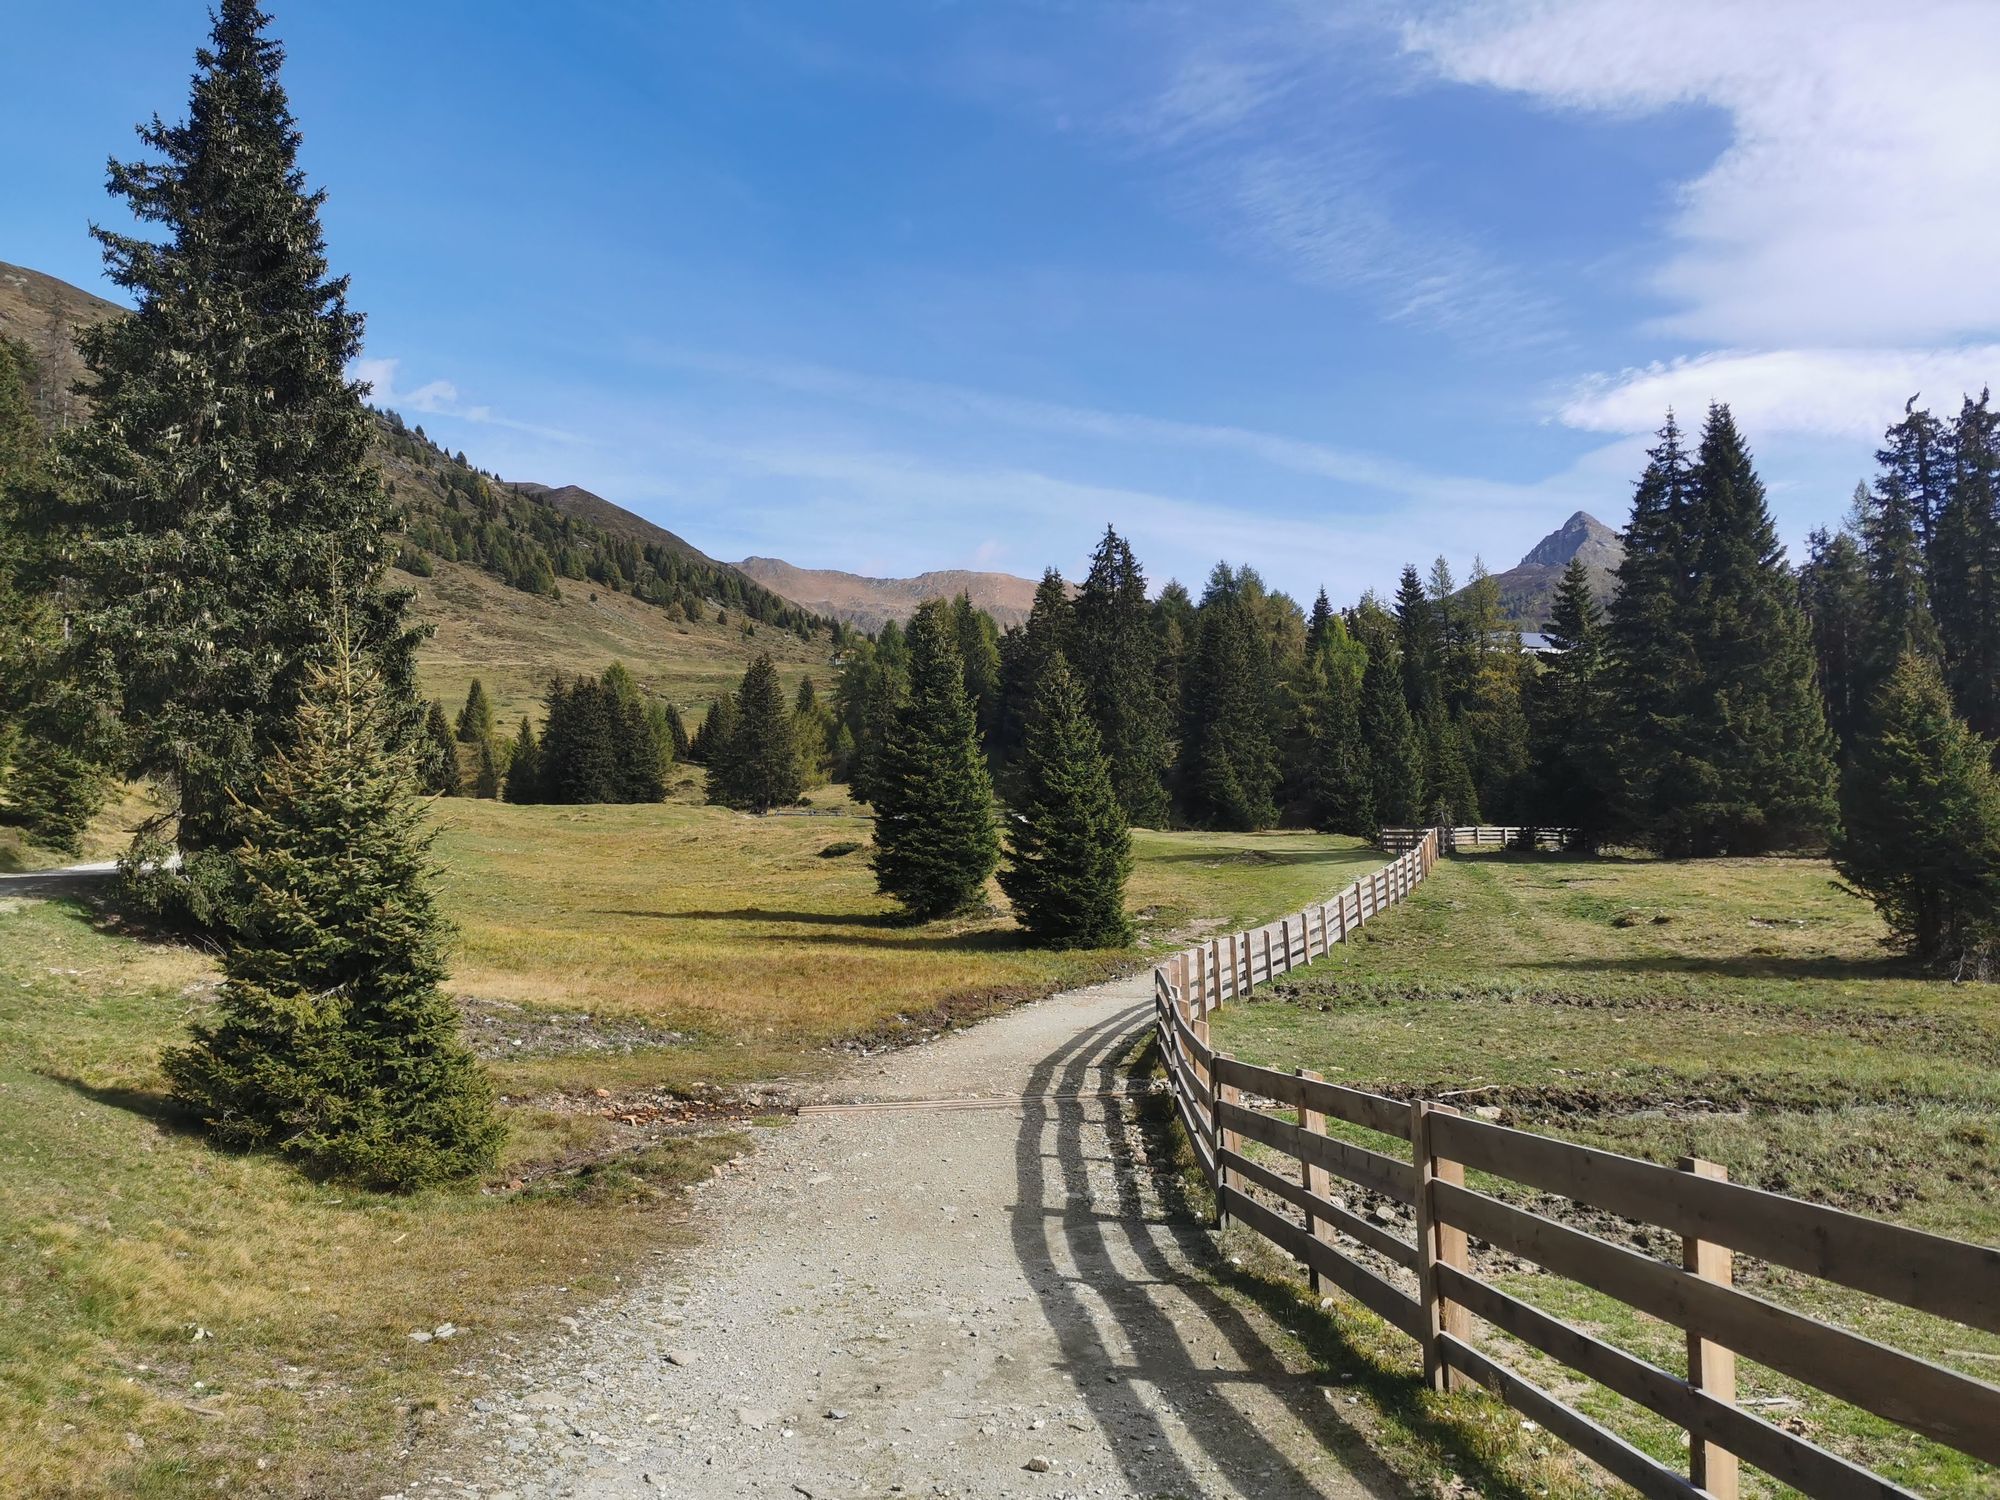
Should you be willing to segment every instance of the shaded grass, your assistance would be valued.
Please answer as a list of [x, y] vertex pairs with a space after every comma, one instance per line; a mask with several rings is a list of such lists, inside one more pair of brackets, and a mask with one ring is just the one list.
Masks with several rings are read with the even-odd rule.
[[[1733, 1179], [1984, 1243], [2000, 1242], [2000, 1009], [1990, 988], [1919, 979], [1886, 950], [1873, 909], [1833, 886], [1829, 866], [1810, 860], [1628, 862], [1529, 857], [1449, 860], [1402, 907], [1371, 924], [1353, 944], [1217, 1016], [1218, 1044], [1266, 1066], [1310, 1066], [1345, 1084], [1496, 1109], [1501, 1120], [1663, 1162], [1693, 1154], [1724, 1163]], [[1996, 1472], [1746, 1362], [1743, 1393], [1797, 1404], [1771, 1408], [1787, 1425], [1929, 1494], [2000, 1493]], [[1990, 1381], [2000, 1340], [1739, 1257], [1738, 1284]], [[1513, 1292], [1677, 1371], [1686, 1357], [1679, 1332], [1581, 1288], [1498, 1260], [1485, 1268]], [[1517, 1346], [1510, 1353], [1529, 1378], [1553, 1387], [1671, 1463], [1685, 1458], [1677, 1430]], [[1536, 1206], [1653, 1253], [1677, 1257], [1677, 1240], [1541, 1197]], [[1522, 1200], [1527, 1191], [1487, 1179], [1474, 1185]]]

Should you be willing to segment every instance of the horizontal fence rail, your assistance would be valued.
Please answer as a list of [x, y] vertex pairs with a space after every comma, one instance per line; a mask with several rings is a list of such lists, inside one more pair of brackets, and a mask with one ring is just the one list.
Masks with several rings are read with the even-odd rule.
[[1484, 825], [1480, 826], [1427, 828], [1387, 827], [1380, 830], [1377, 840], [1386, 853], [1399, 854], [1414, 848], [1427, 836], [1435, 835], [1439, 839], [1441, 853], [1450, 854], [1460, 849], [1539, 849], [1562, 850], [1574, 847], [1578, 843], [1577, 830], [1561, 827]]
[[[1236, 1221], [1287, 1251], [1308, 1269], [1314, 1288], [1342, 1291], [1421, 1344], [1427, 1381], [1438, 1391], [1479, 1384], [1645, 1496], [1735, 1498], [1739, 1460], [1810, 1496], [1898, 1497], [1912, 1492], [1736, 1403], [1737, 1355], [1987, 1463], [2000, 1464], [2000, 1388], [1735, 1287], [1732, 1256], [1739, 1254], [1989, 1333], [2000, 1333], [2000, 1251], [1730, 1182], [1721, 1167], [1688, 1157], [1674, 1168], [1472, 1118], [1441, 1102], [1409, 1102], [1252, 1064], [1213, 1050], [1208, 1019], [1218, 1007], [1324, 954], [1409, 895], [1452, 847], [1569, 847], [1570, 829], [1383, 829], [1383, 847], [1397, 857], [1327, 901], [1261, 927], [1214, 938], [1171, 956], [1153, 968], [1158, 1041], [1178, 1119], [1214, 1192], [1218, 1224]], [[1506, 1292], [1476, 1273], [1467, 1250], [1474, 1239], [1684, 1331], [1686, 1372], [1659, 1367]], [[1683, 1475], [1512, 1369], [1473, 1338], [1473, 1318], [1686, 1430], [1689, 1472]], [[1666, 1231], [1681, 1242], [1678, 1263], [1640, 1252], [1466, 1184], [1467, 1170]], [[1382, 1137], [1366, 1146], [1328, 1133], [1332, 1121]], [[1248, 1142], [1275, 1153], [1289, 1168], [1245, 1154]], [[1351, 1194], [1383, 1199], [1383, 1208], [1363, 1212]]]

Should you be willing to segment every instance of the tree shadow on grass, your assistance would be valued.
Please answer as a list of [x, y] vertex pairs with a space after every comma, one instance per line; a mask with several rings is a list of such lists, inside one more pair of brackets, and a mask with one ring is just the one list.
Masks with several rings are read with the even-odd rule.
[[96, 1085], [70, 1074], [50, 1072], [41, 1076], [95, 1103], [140, 1117], [171, 1133], [185, 1135], [202, 1134], [202, 1123], [169, 1094], [161, 1091], [117, 1085]]
[[1216, 865], [1269, 865], [1302, 866], [1335, 863], [1355, 865], [1357, 875], [1372, 867], [1370, 861], [1379, 857], [1365, 850], [1351, 849], [1313, 850], [1248, 848], [1197, 848], [1163, 852], [1149, 852], [1142, 857], [1143, 864], [1194, 862]]

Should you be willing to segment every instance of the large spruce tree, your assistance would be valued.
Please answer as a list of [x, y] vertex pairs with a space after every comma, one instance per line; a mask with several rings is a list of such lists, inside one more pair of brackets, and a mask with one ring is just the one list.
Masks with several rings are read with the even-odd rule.
[[1701, 674], [1692, 636], [1691, 555], [1688, 531], [1694, 501], [1692, 468], [1674, 415], [1669, 411], [1636, 487], [1607, 624], [1608, 653], [1619, 689], [1614, 740], [1617, 760], [1615, 822], [1619, 836], [1640, 842], [1650, 841], [1665, 811], [1692, 792], [1679, 773], [1682, 742]]
[[226, 1144], [276, 1149], [316, 1172], [399, 1190], [469, 1175], [492, 1166], [502, 1134], [489, 1081], [460, 1037], [457, 1010], [443, 990], [447, 928], [432, 898], [434, 869], [415, 752], [401, 730], [402, 707], [386, 693], [356, 641], [336, 637], [324, 662], [309, 668], [289, 741], [274, 749], [239, 825], [246, 841], [237, 852], [247, 898], [236, 943], [226, 951], [217, 1016], [196, 1025], [191, 1044], [169, 1051], [163, 1061], [177, 1097]]
[[1180, 779], [1185, 817], [1198, 827], [1248, 831], [1269, 826], [1275, 819], [1279, 770], [1272, 728], [1274, 696], [1269, 667], [1269, 653], [1240, 572], [1219, 562], [1211, 574], [1197, 614], [1197, 635], [1184, 676]]
[[423, 736], [421, 761], [426, 789], [435, 795], [456, 796], [462, 791], [463, 775], [458, 752], [458, 742], [442, 702], [433, 698], [429, 704]]
[[1006, 826], [1007, 863], [998, 876], [1020, 923], [1039, 942], [1052, 947], [1116, 947], [1130, 941], [1130, 924], [1124, 908], [1124, 888], [1132, 866], [1128, 819], [1115, 794], [1108, 763], [1079, 688], [1060, 653], [1048, 659], [1036, 695], [1023, 759], [1019, 796]]
[[1572, 557], [1563, 572], [1553, 602], [1546, 636], [1554, 649], [1526, 694], [1533, 779], [1531, 816], [1537, 823], [1575, 828], [1580, 848], [1593, 852], [1606, 838], [1614, 822], [1616, 768], [1612, 744], [1614, 692], [1607, 665], [1605, 630], [1588, 572], [1580, 558]]
[[1990, 765], [1991, 746], [1957, 717], [1935, 662], [1915, 654], [1905, 656], [1877, 693], [1843, 783], [1844, 830], [1834, 850], [1839, 872], [1873, 899], [1892, 930], [1925, 966], [1961, 977], [1986, 977], [2000, 934], [2000, 782]]
[[734, 728], [729, 740], [718, 748], [710, 767], [709, 800], [760, 812], [795, 802], [804, 788], [794, 717], [769, 654], [759, 654], [749, 665], [735, 695], [736, 712]]
[[1687, 533], [1695, 580], [1685, 629], [1693, 641], [1698, 678], [1673, 742], [1683, 774], [1675, 780], [1684, 795], [1655, 807], [1653, 829], [1662, 850], [1690, 854], [1752, 854], [1824, 840], [1838, 822], [1830, 738], [1818, 690], [1808, 628], [1752, 460], [1727, 407], [1717, 404], [1708, 413], [1694, 474], [1694, 502]]
[[[1949, 478], [1929, 544], [1929, 593], [1939, 631], [1947, 680], [1958, 710], [1974, 730], [1989, 739], [2000, 739], [2000, 411], [1995, 411], [1985, 390], [1977, 400], [1965, 399], [1951, 432]], [[1937, 465], [1928, 451], [1942, 444], [1925, 442], [1926, 473]], [[1892, 453], [1918, 445], [1890, 443]], [[1915, 466], [1906, 456], [1899, 461], [1906, 472]]]
[[279, 79], [282, 54], [254, 0], [220, 0], [209, 45], [199, 51], [186, 121], [139, 128], [149, 159], [111, 165], [110, 188], [140, 224], [164, 231], [159, 240], [98, 227], [109, 278], [133, 297], [135, 313], [88, 330], [81, 347], [94, 378], [92, 415], [64, 443], [64, 470], [74, 501], [70, 550], [84, 601], [75, 618], [77, 648], [116, 666], [128, 739], [128, 770], [166, 787], [185, 864], [179, 897], [198, 920], [228, 920], [239, 807], [292, 719], [312, 653], [333, 620], [346, 619], [383, 682], [385, 732], [400, 743], [415, 739], [424, 709], [411, 688], [414, 636], [405, 622], [406, 595], [380, 592], [376, 583], [394, 555], [395, 508], [366, 456], [372, 423], [344, 367], [359, 350], [363, 319], [346, 305], [347, 279], [330, 274], [319, 217], [324, 194], [308, 190], [297, 162], [300, 135]]
[[1029, 618], [1022, 626], [1009, 630], [1000, 643], [1002, 683], [1001, 699], [990, 743], [990, 760], [1003, 791], [1011, 797], [1033, 714], [1035, 688], [1048, 661], [1055, 655], [1069, 656], [1074, 648], [1075, 615], [1068, 588], [1057, 569], [1046, 569], [1033, 598]]
[[1159, 694], [1157, 644], [1144, 574], [1129, 544], [1108, 525], [1074, 603], [1073, 675], [1081, 680], [1090, 712], [1110, 762], [1113, 787], [1132, 822], [1147, 827], [1163, 827], [1169, 814], [1166, 784], [1170, 738]]
[[874, 792], [877, 883], [916, 919], [927, 920], [949, 915], [977, 903], [997, 863], [999, 850], [991, 783], [978, 739], [975, 711], [966, 692], [952, 605], [936, 599], [919, 606], [908, 628], [909, 675], [907, 700], [895, 711], [893, 726], [882, 747]]
[[459, 742], [476, 745], [491, 738], [494, 732], [494, 714], [491, 702], [480, 679], [475, 677], [471, 680], [465, 702], [456, 720], [455, 733]]
[[[1864, 724], [1868, 700], [1864, 688], [1869, 650], [1869, 588], [1867, 563], [1852, 530], [1844, 527], [1835, 533], [1815, 528], [1808, 536], [1808, 559], [1800, 571], [1801, 598], [1810, 623], [1821, 693], [1843, 765], [1847, 762]], [[1856, 514], [1866, 495], [1865, 486], [1856, 486]]]
[[1367, 661], [1367, 650], [1352, 638], [1342, 617], [1333, 612], [1322, 589], [1316, 602], [1308, 632], [1306, 664], [1295, 692], [1292, 781], [1306, 819], [1318, 830], [1372, 838], [1377, 830], [1370, 761], [1361, 723], [1362, 683]]
[[1372, 812], [1382, 826], [1415, 826], [1429, 814], [1422, 808], [1424, 751], [1405, 699], [1403, 674], [1398, 660], [1395, 621], [1369, 596], [1356, 611], [1357, 634], [1367, 653], [1361, 689], [1360, 716], [1368, 762]]

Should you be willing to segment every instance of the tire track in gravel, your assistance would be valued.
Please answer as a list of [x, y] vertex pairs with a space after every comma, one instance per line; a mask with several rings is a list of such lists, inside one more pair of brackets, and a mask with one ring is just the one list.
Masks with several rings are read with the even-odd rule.
[[1014, 1096], [1002, 1107], [809, 1113], [790, 1126], [763, 1130], [745, 1168], [704, 1191], [696, 1218], [702, 1243], [662, 1257], [636, 1288], [578, 1318], [567, 1337], [501, 1364], [454, 1439], [400, 1493], [418, 1497], [685, 1496], [695, 1500], [917, 1496], [1351, 1497], [1402, 1493], [1346, 1420], [1343, 1395], [1312, 1377], [1263, 1314], [1219, 1295], [1207, 1273], [1216, 1252], [1206, 1230], [1166, 1210], [1121, 1063], [1152, 1015], [1147, 975], [1027, 1005], [849, 1075], [844, 1099], [866, 1101]]

